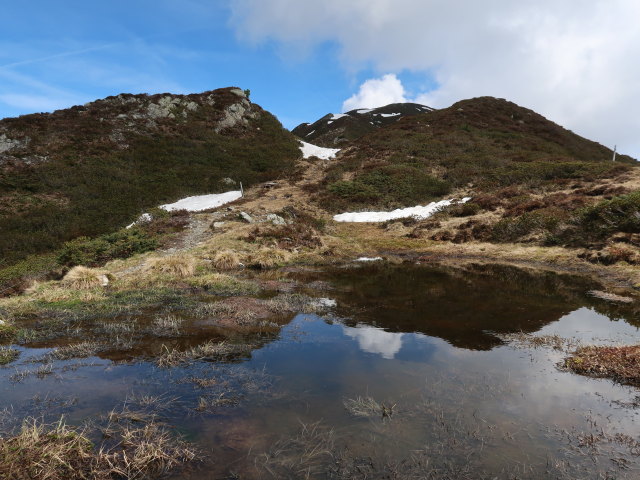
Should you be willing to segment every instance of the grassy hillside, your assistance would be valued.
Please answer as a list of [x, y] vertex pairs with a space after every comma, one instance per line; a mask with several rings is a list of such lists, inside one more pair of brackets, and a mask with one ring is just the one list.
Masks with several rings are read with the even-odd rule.
[[195, 95], [122, 95], [50, 114], [36, 114], [0, 120], [0, 257], [6, 266], [31, 254], [49, 251], [78, 236], [93, 236], [116, 230], [134, 219], [145, 209], [192, 194], [213, 193], [236, 188], [222, 182], [225, 177], [248, 185], [282, 176], [291, 171], [300, 152], [294, 137], [282, 127], [275, 117], [253, 104], [237, 89], [222, 89]]
[[636, 162], [628, 156], [618, 156], [616, 163], [611, 161], [613, 152], [601, 145], [583, 138], [529, 110], [507, 101], [490, 97], [482, 97], [459, 102], [446, 109], [403, 118], [398, 122], [370, 133], [355, 141], [338, 162], [328, 172], [319, 190], [318, 199], [323, 206], [336, 212], [348, 209], [391, 208], [427, 202], [457, 188], [467, 188], [477, 192], [490, 192], [507, 187], [520, 187], [533, 191], [561, 190], [572, 182], [614, 177], [630, 169]]

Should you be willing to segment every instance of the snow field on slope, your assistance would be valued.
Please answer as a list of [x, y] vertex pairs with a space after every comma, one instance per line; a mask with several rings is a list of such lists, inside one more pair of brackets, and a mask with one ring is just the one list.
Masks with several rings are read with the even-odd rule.
[[305, 159], [309, 158], [313, 156], [317, 157], [321, 159], [327, 160], [334, 157], [340, 149], [334, 149], [321, 147], [307, 143], [303, 141], [300, 141], [301, 145], [300, 148]]
[[225, 204], [241, 198], [242, 194], [241, 191], [228, 191], [228, 192], [217, 194], [212, 194], [187, 197], [170, 204], [161, 205], [159, 208], [163, 209], [167, 211], [184, 210], [192, 212], [196, 212], [218, 207]]
[[336, 215], [332, 218], [336, 221], [341, 222], [383, 222], [403, 218], [412, 217], [418, 219], [426, 219], [442, 209], [453, 204], [464, 203], [470, 200], [470, 197], [466, 197], [458, 201], [452, 199], [443, 200], [436, 202], [429, 203], [428, 205], [403, 208], [387, 212], [349, 212]]

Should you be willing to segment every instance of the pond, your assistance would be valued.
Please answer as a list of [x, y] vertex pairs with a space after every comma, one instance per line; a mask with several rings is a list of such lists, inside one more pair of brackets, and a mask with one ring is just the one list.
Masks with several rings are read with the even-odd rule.
[[[218, 361], [195, 360], [162, 368], [150, 352], [169, 340], [148, 335], [140, 348], [127, 353], [40, 361], [55, 344], [21, 348], [20, 360], [0, 369], [0, 407], [7, 422], [35, 415], [51, 422], [62, 415], [73, 425], [102, 418], [110, 410], [152, 409], [163, 422], [198, 447], [200, 460], [168, 477], [179, 479], [345, 478], [440, 479], [636, 478], [640, 477], [639, 398], [637, 389], [607, 380], [580, 376], [560, 368], [567, 351], [578, 343], [640, 343], [640, 321], [633, 307], [610, 304], [586, 294], [598, 285], [588, 279], [495, 266], [448, 268], [430, 265], [387, 265], [377, 262], [320, 270], [293, 270], [286, 275], [299, 291], [322, 299], [323, 310], [279, 319], [282, 328], [252, 335], [251, 349]], [[194, 320], [189, 329], [197, 331], [200, 322]], [[532, 336], [550, 341], [531, 342]]]

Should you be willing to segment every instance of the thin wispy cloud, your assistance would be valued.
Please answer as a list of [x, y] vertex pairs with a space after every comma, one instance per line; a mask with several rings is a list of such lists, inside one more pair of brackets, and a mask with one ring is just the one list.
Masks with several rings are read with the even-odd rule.
[[115, 46], [119, 44], [107, 44], [104, 45], [59, 53], [36, 58], [22, 60], [0, 65], [0, 69], [12, 68], [29, 65], [36, 63], [51, 61], [67, 57], [75, 56], [107, 49]]

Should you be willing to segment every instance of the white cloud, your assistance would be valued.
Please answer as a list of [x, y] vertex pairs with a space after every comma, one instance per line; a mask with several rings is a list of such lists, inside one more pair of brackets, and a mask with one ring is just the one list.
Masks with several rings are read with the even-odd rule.
[[542, 0], [533, 1], [487, 0], [481, 2], [462, 0], [328, 0], [321, 2], [301, 2], [297, 0], [233, 0], [234, 23], [241, 37], [253, 42], [274, 40], [296, 52], [328, 42], [340, 45], [340, 58], [346, 69], [353, 70], [372, 65], [380, 72], [400, 72], [406, 69], [433, 77], [438, 85], [434, 90], [421, 93], [417, 100], [433, 107], [445, 107], [460, 99], [483, 95], [502, 97], [533, 109], [582, 135], [640, 156], [640, 114], [640, 53], [640, 29], [636, 26], [640, 13], [640, 3], [636, 0]]
[[393, 103], [402, 103], [407, 101], [404, 88], [401, 82], [395, 74], [387, 74], [378, 79], [370, 79], [364, 82], [360, 87], [358, 92], [343, 102], [342, 110], [344, 112], [359, 108], [374, 108]]
[[388, 332], [379, 328], [368, 326], [360, 325], [356, 327], [351, 327], [343, 326], [343, 331], [345, 335], [357, 340], [360, 349], [366, 352], [378, 354], [387, 359], [393, 359], [400, 350], [402, 346], [402, 341], [403, 333], [398, 333]]

